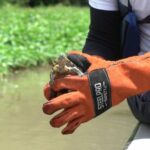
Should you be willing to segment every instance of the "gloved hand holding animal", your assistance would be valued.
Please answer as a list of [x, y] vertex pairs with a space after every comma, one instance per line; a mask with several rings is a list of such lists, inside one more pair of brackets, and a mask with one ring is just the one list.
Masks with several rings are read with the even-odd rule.
[[[72, 51], [66, 55], [67, 59], [73, 64], [76, 69], [73, 73], [69, 72], [68, 66], [67, 69], [68, 69], [67, 73], [60, 73], [60, 74], [56, 71], [52, 82], [48, 83], [44, 89], [44, 95], [48, 101], [43, 105], [43, 110], [45, 114], [51, 115], [56, 112], [62, 110], [62, 111], [52, 118], [50, 122], [51, 126], [58, 128], [64, 125], [67, 125], [62, 131], [63, 134], [70, 134], [74, 132], [81, 124], [86, 122], [100, 115], [112, 107], [118, 104], [128, 97], [150, 90], [150, 80], [149, 76], [150, 72], [150, 52], [142, 56], [137, 56], [131, 57], [117, 61], [107, 61], [102, 58], [97, 56], [93, 56], [76, 51]], [[80, 72], [82, 74], [77, 74]]]

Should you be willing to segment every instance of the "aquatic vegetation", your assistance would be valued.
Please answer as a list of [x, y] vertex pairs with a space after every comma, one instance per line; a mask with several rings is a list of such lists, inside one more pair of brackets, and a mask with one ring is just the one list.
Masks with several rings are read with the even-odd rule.
[[87, 8], [58, 6], [52, 7], [40, 7], [32, 9], [30, 8], [23, 8], [17, 7], [8, 6], [0, 8], [0, 75], [6, 74], [10, 71], [18, 69], [41, 65], [49, 62], [61, 53], [64, 53], [70, 50], [78, 49], [82, 49], [88, 30], [89, 19], [88, 15], [89, 15]]

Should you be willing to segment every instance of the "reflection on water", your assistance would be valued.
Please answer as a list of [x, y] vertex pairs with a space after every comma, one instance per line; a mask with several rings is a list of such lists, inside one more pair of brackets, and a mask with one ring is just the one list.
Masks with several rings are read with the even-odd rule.
[[83, 125], [72, 135], [64, 136], [60, 133], [61, 129], [55, 129], [49, 126], [48, 122], [50, 119], [50, 117], [43, 114], [41, 108], [44, 101], [42, 90], [43, 85], [48, 81], [49, 77], [49, 68], [41, 68], [35, 70], [25, 71], [13, 76], [9, 78], [7, 82], [2, 82], [0, 85], [0, 149], [3, 150], [53, 150], [78, 150], [76, 149], [85, 150], [122, 150], [131, 134], [136, 125], [136, 121], [131, 114], [127, 105], [125, 102], [114, 108], [97, 118], [92, 120], [92, 121]]

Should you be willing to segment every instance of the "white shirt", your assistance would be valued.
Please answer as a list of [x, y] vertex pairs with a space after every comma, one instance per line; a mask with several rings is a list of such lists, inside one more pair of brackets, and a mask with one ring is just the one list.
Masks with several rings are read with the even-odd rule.
[[[150, 15], [150, 0], [130, 0], [131, 5], [133, 10], [137, 16], [138, 20], [142, 20], [143, 19], [149, 15]], [[140, 43], [141, 50], [139, 54], [143, 54], [147, 52], [150, 52], [150, 24], [144, 24], [140, 25], [140, 31], [141, 37], [140, 35], [141, 41], [141, 45]], [[118, 9], [118, 0], [89, 0], [89, 3], [91, 7], [102, 10], [113, 11], [117, 11]], [[123, 3], [125, 5], [127, 4], [127, 0], [120, 0], [122, 4]]]

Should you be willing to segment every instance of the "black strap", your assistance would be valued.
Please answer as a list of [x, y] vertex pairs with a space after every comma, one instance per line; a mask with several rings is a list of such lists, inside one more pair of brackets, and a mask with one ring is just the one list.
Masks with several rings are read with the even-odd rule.
[[95, 107], [95, 112], [96, 116], [97, 116], [109, 109], [112, 105], [111, 96], [111, 89], [110, 82], [109, 78], [105, 69], [97, 69], [99, 70], [95, 70], [91, 72], [90, 72], [89, 76], [89, 80], [92, 94], [93, 98], [93, 102]]
[[148, 16], [147, 17], [143, 19], [138, 21], [139, 24], [143, 24], [150, 23], [150, 15]]
[[126, 0], [126, 1], [125, 5], [124, 2], [123, 4], [121, 0], [116, 1], [118, 2], [118, 7], [120, 11], [122, 17], [125, 17], [128, 13], [132, 12], [132, 7], [130, 1], [131, 0]]
[[[138, 24], [145, 24], [150, 23], [150, 15], [148, 15], [148, 16], [141, 20], [138, 20]], [[132, 7], [130, 1], [131, 0], [127, 0], [127, 4], [129, 5], [126, 6], [128, 11], [126, 11], [122, 10], [126, 13], [124, 14], [130, 13], [128, 12], [133, 12]], [[121, 3], [120, 0], [118, 0], [118, 4], [120, 9], [122, 8], [123, 9], [123, 7], [120, 7]]]
[[132, 7], [130, 1], [131, 0], [128, 0], [128, 8], [131, 13], [132, 11]]
[[[143, 24], [150, 23], [150, 15], [147, 16], [147, 17], [141, 20], [138, 20], [138, 22], [139, 24]], [[128, 7], [129, 11], [133, 12], [132, 11], [132, 7], [130, 1], [131, 0], [128, 0]]]

